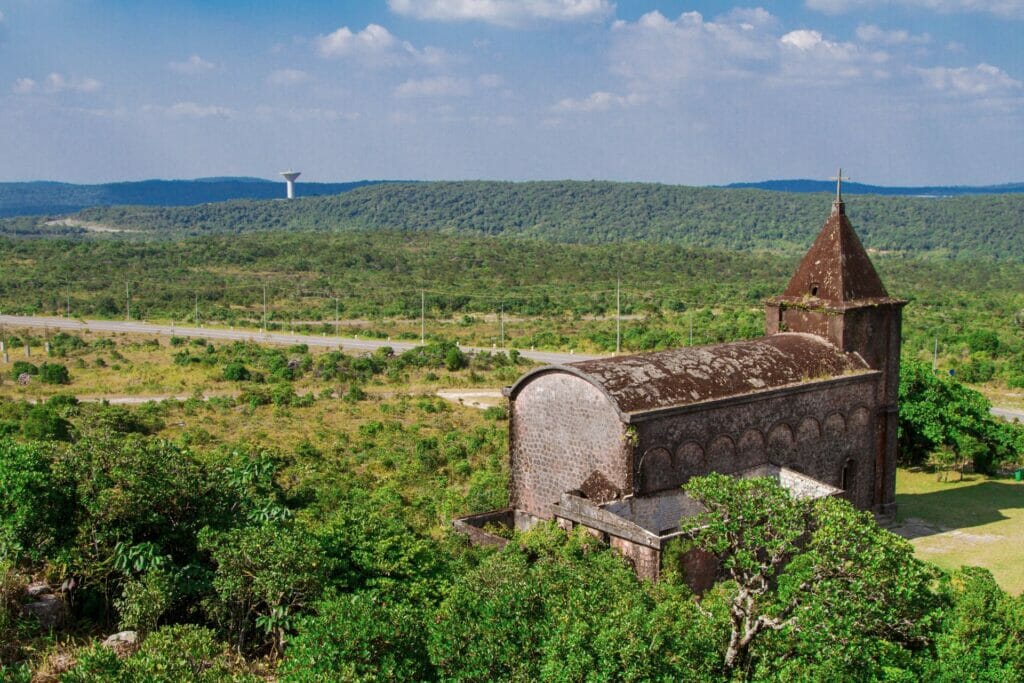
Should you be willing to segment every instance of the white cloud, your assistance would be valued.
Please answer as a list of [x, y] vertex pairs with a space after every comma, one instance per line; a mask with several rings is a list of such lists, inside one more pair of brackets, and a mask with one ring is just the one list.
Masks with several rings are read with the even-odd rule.
[[168, 68], [177, 73], [189, 75], [196, 75], [208, 72], [216, 68], [216, 64], [206, 60], [196, 54], [194, 54], [184, 61], [178, 62], [169, 62]]
[[422, 97], [437, 97], [468, 96], [471, 91], [470, 83], [465, 79], [442, 76], [440, 77], [408, 80], [397, 86], [394, 91], [394, 95], [399, 98]]
[[325, 58], [349, 58], [358, 60], [370, 66], [396, 66], [414, 63], [436, 66], [448, 61], [448, 54], [443, 50], [429, 46], [419, 49], [407, 41], [402, 41], [397, 38], [384, 27], [377, 24], [368, 24], [362, 31], [354, 32], [345, 25], [330, 34], [317, 37], [314, 42], [318, 53]]
[[927, 33], [915, 35], [903, 29], [893, 30], [886, 30], [872, 24], [862, 24], [857, 27], [856, 32], [858, 39], [866, 43], [876, 43], [886, 45], [925, 44], [931, 42], [931, 36]]
[[847, 13], [879, 5], [913, 7], [944, 13], [985, 13], [1007, 18], [1024, 19], [1024, 0], [805, 0], [806, 6], [811, 9], [831, 14]]
[[945, 67], [921, 68], [914, 70], [930, 88], [956, 95], [976, 97], [986, 97], [1011, 94], [1021, 89], [1024, 84], [997, 67], [982, 62], [974, 67], [949, 68]]
[[388, 0], [388, 7], [396, 14], [429, 20], [448, 21], [476, 21], [505, 26], [512, 26], [539, 21], [591, 21], [603, 19], [613, 14], [615, 5], [607, 0]]
[[799, 29], [787, 33], [780, 38], [781, 54], [780, 70], [773, 80], [782, 84], [825, 84], [870, 77], [875, 79], [888, 77], [890, 73], [880, 67], [890, 58], [886, 52], [866, 50], [851, 42], [837, 42], [828, 40], [817, 30]]
[[638, 105], [646, 101], [645, 97], [636, 93], [623, 96], [604, 91], [595, 91], [585, 98], [579, 99], [566, 98], [559, 101], [552, 109], [557, 112], [585, 112], [606, 111], [614, 107], [621, 108]]
[[303, 71], [296, 69], [286, 68], [272, 71], [267, 77], [266, 81], [269, 85], [276, 86], [290, 86], [307, 82], [312, 79], [309, 74]]
[[788, 33], [780, 38], [781, 43], [798, 49], [804, 51], [808, 51], [816, 48], [820, 46], [834, 46], [835, 44], [824, 41], [821, 33], [813, 30], [796, 30]]
[[772, 59], [776, 49], [771, 31], [777, 21], [768, 12], [759, 9], [735, 11], [709, 22], [699, 12], [686, 12], [673, 21], [656, 11], [643, 15], [635, 22], [618, 21], [613, 24], [611, 57], [613, 73], [624, 77], [634, 83], [634, 87], [662, 88], [666, 85], [685, 81], [745, 77], [757, 70], [756, 64]]
[[81, 92], [85, 93], [97, 91], [101, 86], [100, 81], [92, 78], [68, 78], [58, 73], [50, 73], [41, 84], [31, 78], [25, 77], [17, 79], [12, 88], [15, 93], [22, 94], [36, 93], [55, 94], [63, 92]]
[[190, 101], [182, 101], [169, 106], [149, 105], [142, 107], [142, 111], [161, 114], [170, 118], [181, 119], [204, 119], [213, 117], [224, 118], [231, 118], [235, 113], [233, 109], [216, 105], [205, 105]]

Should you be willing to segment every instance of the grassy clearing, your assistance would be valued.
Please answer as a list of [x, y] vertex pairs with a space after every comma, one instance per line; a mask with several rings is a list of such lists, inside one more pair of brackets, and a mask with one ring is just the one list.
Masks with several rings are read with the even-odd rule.
[[898, 525], [896, 531], [911, 540], [921, 558], [950, 571], [966, 564], [988, 568], [1002, 587], [1012, 594], [1024, 593], [1024, 484], [1007, 479], [970, 474], [962, 481], [940, 482], [935, 473], [900, 469], [897, 478]]

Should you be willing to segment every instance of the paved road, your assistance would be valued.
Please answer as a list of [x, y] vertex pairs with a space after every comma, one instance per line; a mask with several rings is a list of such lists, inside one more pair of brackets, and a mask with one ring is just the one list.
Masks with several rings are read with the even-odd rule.
[[[199, 337], [209, 339], [251, 341], [284, 345], [303, 344], [313, 347], [342, 348], [346, 351], [372, 351], [383, 346], [389, 346], [400, 352], [419, 346], [417, 342], [378, 340], [272, 332], [264, 333], [258, 330], [190, 327], [165, 325], [131, 321], [83, 320], [55, 317], [0, 315], [0, 324], [16, 328], [42, 328], [78, 331], [86, 330], [170, 336]], [[559, 364], [590, 359], [598, 357], [590, 355], [524, 350], [520, 349], [521, 355], [537, 362], [548, 364]], [[473, 347], [460, 347], [468, 351], [491, 351], [495, 350]], [[10, 349], [12, 358], [17, 349]]]
[[991, 410], [992, 414], [1003, 418], [1012, 421], [1015, 419], [1024, 422], [1024, 410], [999, 407], [993, 407]]

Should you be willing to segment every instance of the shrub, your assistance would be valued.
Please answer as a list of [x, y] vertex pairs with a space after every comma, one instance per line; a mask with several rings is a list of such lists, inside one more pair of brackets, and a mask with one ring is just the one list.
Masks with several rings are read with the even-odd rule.
[[55, 363], [44, 363], [39, 368], [39, 375], [42, 382], [50, 384], [68, 384], [70, 381], [70, 376], [68, 370], [64, 365]]
[[445, 353], [445, 366], [448, 371], [456, 371], [466, 367], [467, 363], [465, 355], [456, 347], [452, 347]]
[[152, 683], [179, 683], [183, 681], [194, 683], [218, 683], [223, 681], [254, 682], [261, 680], [254, 676], [232, 670], [232, 658], [227, 655], [225, 646], [217, 641], [214, 631], [195, 625], [164, 626], [144, 639], [138, 652], [121, 660], [111, 649], [95, 644], [76, 653], [76, 666], [62, 675], [61, 680], [70, 683], [145, 682]]
[[224, 379], [231, 381], [248, 381], [251, 377], [250, 372], [245, 365], [238, 361], [234, 361], [225, 365], [223, 372]]
[[154, 630], [159, 619], [170, 607], [175, 595], [175, 578], [173, 573], [160, 567], [154, 567], [140, 576], [130, 579], [125, 585], [120, 598], [114, 602], [120, 616], [120, 628], [128, 630], [136, 630], [144, 634]]
[[68, 492], [54, 481], [50, 471], [50, 460], [40, 446], [35, 444], [20, 444], [8, 439], [0, 440], [0, 507], [0, 559], [14, 560], [23, 557], [38, 560], [44, 558], [57, 539], [67, 536], [66, 524], [71, 512], [71, 499]]
[[17, 379], [20, 375], [25, 374], [31, 375], [33, 376], [38, 375], [39, 371], [38, 367], [28, 361], [18, 360], [13, 363], [10, 372], [10, 374], [13, 379]]
[[318, 615], [304, 618], [297, 624], [297, 634], [291, 642], [281, 669], [282, 681], [300, 683], [329, 680], [372, 681], [396, 681], [433, 680], [435, 676], [426, 648], [424, 623], [428, 620], [424, 610], [373, 591], [359, 591], [317, 604]]
[[353, 403], [366, 399], [366, 393], [358, 384], [352, 384], [342, 397], [346, 402]]
[[[287, 632], [291, 629], [294, 612], [305, 604], [319, 597], [329, 572], [329, 563], [316, 542], [305, 529], [275, 523], [217, 533], [205, 528], [199, 538], [200, 548], [209, 553], [216, 569], [212, 584], [216, 595], [208, 602], [210, 615], [230, 633], [238, 651], [253, 651], [266, 643], [280, 653]], [[261, 630], [266, 639], [258, 637]]]
[[484, 409], [484, 415], [485, 419], [497, 421], [508, 420], [508, 410], [503, 406], [492, 406]]

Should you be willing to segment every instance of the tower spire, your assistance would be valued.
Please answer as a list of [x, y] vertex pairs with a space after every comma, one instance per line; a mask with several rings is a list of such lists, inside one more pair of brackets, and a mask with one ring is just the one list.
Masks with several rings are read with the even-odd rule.
[[832, 215], [845, 214], [845, 206], [842, 198], [841, 189], [843, 177], [841, 168], [839, 168], [836, 176], [835, 176], [830, 179], [836, 180], [836, 196], [833, 202], [832, 209]]

